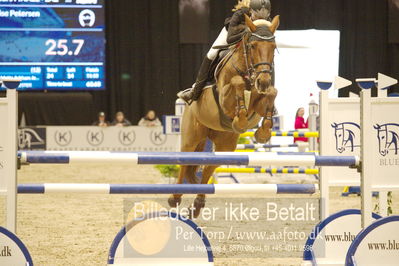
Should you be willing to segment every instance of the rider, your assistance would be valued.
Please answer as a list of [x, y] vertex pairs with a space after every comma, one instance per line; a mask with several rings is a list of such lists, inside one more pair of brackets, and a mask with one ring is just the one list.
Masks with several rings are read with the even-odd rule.
[[253, 21], [259, 19], [264, 19], [268, 20], [270, 16], [271, 6], [270, 0], [240, 0], [233, 10], [235, 12], [231, 18], [226, 18], [225, 25], [214, 43], [204, 59], [202, 63], [195, 83], [193, 87], [180, 92], [176, 95], [189, 103], [198, 100], [207, 81], [213, 61], [217, 58], [219, 51], [216, 47], [234, 43], [240, 40], [246, 29], [244, 13], [245, 14], [249, 15]]

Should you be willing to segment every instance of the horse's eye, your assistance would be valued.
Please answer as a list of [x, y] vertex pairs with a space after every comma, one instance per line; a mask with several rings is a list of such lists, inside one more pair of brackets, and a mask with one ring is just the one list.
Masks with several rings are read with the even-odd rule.
[[339, 137], [343, 136], [341, 135], [343, 134], [339, 134]]
[[385, 139], [385, 136], [382, 136], [382, 139]]

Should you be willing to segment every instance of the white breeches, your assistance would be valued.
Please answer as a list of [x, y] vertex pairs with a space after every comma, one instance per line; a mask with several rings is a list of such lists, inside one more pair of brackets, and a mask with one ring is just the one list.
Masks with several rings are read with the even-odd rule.
[[[224, 26], [217, 38], [213, 44], [212, 47], [216, 46], [225, 45], [227, 44], [227, 38], [228, 32]], [[213, 60], [217, 57], [219, 50], [220, 49], [217, 49], [211, 48], [207, 54], [207, 58], [211, 60]]]

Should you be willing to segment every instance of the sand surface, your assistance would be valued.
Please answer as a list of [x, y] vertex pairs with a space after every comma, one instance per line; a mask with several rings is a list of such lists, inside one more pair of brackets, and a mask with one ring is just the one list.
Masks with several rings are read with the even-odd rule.
[[[124, 200], [133, 199], [137, 196], [115, 195], [105, 195], [59, 194], [57, 195], [18, 195], [18, 235], [27, 246], [33, 258], [35, 265], [106, 265], [108, 250], [116, 234], [124, 224]], [[34, 165], [23, 167], [18, 173], [19, 183], [143, 183], [161, 183], [161, 177], [158, 171], [151, 166], [116, 165], [95, 165]], [[301, 252], [295, 252], [289, 254], [279, 252], [268, 254], [269, 257], [236, 253], [223, 254], [229, 258], [215, 258], [215, 265], [299, 265], [301, 261]], [[359, 197], [340, 197], [342, 188], [335, 188], [330, 192], [332, 199], [330, 206], [332, 212], [349, 208], [359, 208], [360, 202]], [[212, 230], [229, 226], [222, 220], [209, 224], [199, 220], [197, 224], [205, 224]], [[398, 201], [399, 197], [394, 194], [394, 213], [398, 213], [399, 206]], [[217, 204], [219, 198], [212, 195], [209, 204]], [[262, 195], [242, 195], [243, 198], [255, 199]], [[252, 228], [251, 223], [239, 225], [243, 228]], [[228, 239], [227, 243], [237, 243], [236, 239]], [[269, 229], [273, 230], [276, 225], [272, 223]], [[282, 197], [276, 197], [269, 200], [276, 200]], [[318, 194], [311, 197], [317, 199]]]

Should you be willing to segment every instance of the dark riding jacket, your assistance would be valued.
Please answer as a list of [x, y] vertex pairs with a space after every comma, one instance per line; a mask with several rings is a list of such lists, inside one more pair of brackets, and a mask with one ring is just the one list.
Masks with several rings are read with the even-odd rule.
[[243, 8], [239, 10], [238, 10], [234, 13], [232, 17], [226, 19], [225, 22], [226, 29], [228, 30], [227, 43], [229, 44], [234, 43], [240, 40], [241, 40], [242, 37], [246, 29], [245, 21], [245, 17], [244, 14], [250, 15], [250, 12], [248, 8]]

